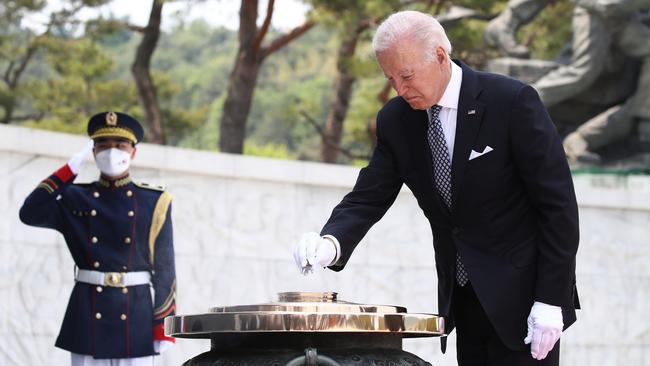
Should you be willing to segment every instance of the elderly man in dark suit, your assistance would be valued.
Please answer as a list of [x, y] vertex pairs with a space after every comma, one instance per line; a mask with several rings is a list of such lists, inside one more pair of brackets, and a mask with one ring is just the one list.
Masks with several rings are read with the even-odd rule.
[[438, 282], [439, 313], [447, 318], [447, 331], [457, 329], [457, 354], [459, 365], [559, 365], [559, 338], [563, 330], [576, 321], [575, 309], [579, 307], [575, 284], [575, 261], [579, 239], [577, 205], [571, 176], [558, 134], [535, 90], [530, 86], [503, 76], [473, 71], [461, 62], [450, 59], [451, 45], [441, 25], [431, 16], [413, 10], [392, 14], [377, 30], [373, 44], [380, 67], [398, 94], [381, 109], [377, 118], [377, 145], [368, 166], [362, 169], [353, 190], [343, 198], [320, 233], [305, 233], [294, 249], [294, 258], [303, 271], [316, 266], [326, 266], [335, 271], [343, 270], [356, 246], [373, 224], [381, 218], [394, 201], [403, 183], [409, 187], [430, 223], [433, 235]]

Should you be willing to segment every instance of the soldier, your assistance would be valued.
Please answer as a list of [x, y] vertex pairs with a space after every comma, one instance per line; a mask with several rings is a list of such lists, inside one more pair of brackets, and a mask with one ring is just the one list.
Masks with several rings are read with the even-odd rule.
[[[40, 183], [26, 199], [20, 211], [20, 220], [29, 225], [54, 229], [62, 233], [75, 263], [75, 283], [56, 345], [72, 353], [72, 365], [152, 365], [154, 356], [174, 342], [174, 338], [166, 337], [163, 330], [164, 317], [175, 314], [175, 273], [171, 213], [171, 195], [162, 188], [133, 182], [129, 174], [130, 161], [136, 156], [136, 144], [143, 139], [143, 128], [137, 120], [123, 113], [103, 112], [90, 118], [87, 130], [91, 140], [85, 149], [73, 157], [62, 167]], [[98, 181], [86, 184], [73, 183], [87, 154], [91, 148], [101, 174]], [[153, 302], [150, 287], [153, 287], [154, 297]]]

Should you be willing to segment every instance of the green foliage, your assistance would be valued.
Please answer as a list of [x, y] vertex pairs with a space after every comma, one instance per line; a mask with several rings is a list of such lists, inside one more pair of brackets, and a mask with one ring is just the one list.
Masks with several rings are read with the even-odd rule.
[[[13, 89], [0, 81], [0, 106], [16, 105], [15, 115], [33, 117], [21, 123], [30, 126], [74, 133], [85, 133], [87, 117], [101, 110], [121, 110], [144, 121], [144, 114], [131, 73], [131, 66], [141, 35], [127, 28], [128, 19], [98, 18], [86, 23], [85, 32], [75, 33], [71, 27], [54, 27], [50, 33], [40, 34], [21, 27], [21, 16], [45, 6], [45, 1], [9, 1], [0, 17], [0, 71], [4, 72], [10, 63], [19, 61], [32, 45], [36, 50], [18, 86]], [[402, 5], [402, 0], [304, 0], [313, 6], [310, 16], [318, 25], [267, 59], [261, 68], [249, 117], [245, 154], [307, 160], [319, 160], [321, 139], [312, 122], [324, 127], [336, 72], [336, 57], [342, 37], [362, 21], [377, 22]], [[170, 145], [216, 151], [219, 139], [219, 124], [229, 78], [237, 48], [237, 33], [199, 20], [188, 22], [179, 20], [162, 32], [151, 65], [163, 118], [163, 126]], [[361, 34], [354, 57], [343, 60], [357, 79], [344, 126], [343, 148], [357, 156], [369, 156], [371, 146], [368, 126], [381, 106], [377, 96], [385, 85], [385, 79], [377, 65], [370, 43], [374, 28], [370, 28]], [[528, 26], [522, 29], [519, 35], [522, 41], [530, 45], [534, 57], [553, 58], [570, 35], [571, 6], [568, 0], [562, 0], [550, 5]], [[454, 56], [479, 68], [497, 53], [485, 46], [482, 35], [486, 20], [466, 20], [449, 27], [447, 31], [454, 46]], [[443, 1], [444, 6], [459, 5], [479, 10], [483, 14], [495, 14], [505, 6], [506, 0]], [[365, 160], [342, 156], [341, 162], [363, 166]], [[433, 12], [427, 0], [408, 7]], [[100, 4], [108, 0], [83, 0], [87, 3]], [[270, 40], [279, 34], [271, 28]], [[66, 4], [78, 3], [82, 0], [69, 0]]]
[[264, 143], [260, 144], [253, 140], [251, 141], [247, 141], [244, 148], [244, 154], [249, 155], [265, 157], [283, 159], [293, 159], [292, 155], [288, 150], [286, 145], [282, 144]]
[[49, 78], [30, 78], [25, 84], [24, 90], [31, 98], [31, 107], [37, 111], [48, 111], [45, 119], [34, 121], [28, 121], [25, 125], [48, 129], [85, 134], [86, 122], [89, 116], [99, 111], [111, 109], [129, 112], [134, 109], [133, 99], [136, 95], [134, 87], [131, 83], [120, 80], [111, 80], [106, 78], [113, 65], [112, 59], [97, 45], [86, 39], [70, 40], [48, 37], [46, 46], [47, 52], [47, 60], [51, 74]]
[[81, 78], [88, 81], [97, 80], [105, 76], [111, 69], [113, 65], [112, 59], [108, 55], [102, 51], [100, 47], [87, 39], [71, 40], [66, 40], [51, 38], [51, 42], [47, 45], [48, 49], [47, 52], [50, 66], [62, 77], [72, 76]]
[[0, 17], [3, 21], [13, 22], [14, 20], [22, 18], [26, 13], [31, 12], [39, 11], [43, 9], [46, 5], [46, 0], [15, 0], [13, 1], [7, 1], [3, 2], [1, 10]]

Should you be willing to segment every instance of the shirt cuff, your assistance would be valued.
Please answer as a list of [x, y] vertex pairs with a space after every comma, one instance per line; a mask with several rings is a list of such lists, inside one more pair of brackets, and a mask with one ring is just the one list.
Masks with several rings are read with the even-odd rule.
[[329, 240], [334, 244], [336, 252], [335, 258], [333, 260], [328, 266], [331, 266], [337, 263], [340, 258], [341, 254], [340, 244], [338, 240], [333, 236], [328, 234], [329, 235], [324, 235], [323, 238]]
[[65, 183], [72, 179], [76, 174], [74, 174], [74, 173], [68, 164], [66, 164], [52, 174], [54, 175], [61, 180], [62, 183]]

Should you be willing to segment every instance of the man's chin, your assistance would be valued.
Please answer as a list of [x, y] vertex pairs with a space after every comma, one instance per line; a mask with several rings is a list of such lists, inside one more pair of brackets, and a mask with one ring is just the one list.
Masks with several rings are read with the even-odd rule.
[[413, 100], [415, 101], [407, 101], [407, 102], [411, 107], [412, 109], [419, 110], [426, 110], [428, 107], [424, 105], [420, 102], [417, 100]]

